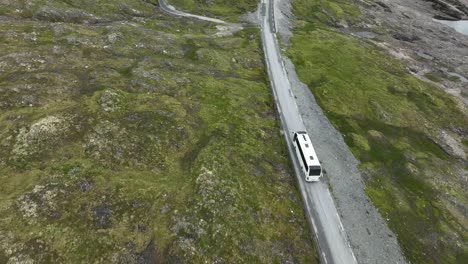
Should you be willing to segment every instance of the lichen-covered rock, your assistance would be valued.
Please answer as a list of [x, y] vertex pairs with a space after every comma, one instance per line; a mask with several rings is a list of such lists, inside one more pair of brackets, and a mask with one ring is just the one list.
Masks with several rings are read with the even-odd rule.
[[42, 20], [45, 20], [54, 22], [65, 21], [65, 15], [61, 9], [54, 8], [49, 6], [43, 6], [36, 12], [35, 17]]
[[102, 94], [99, 100], [101, 111], [108, 112], [114, 112], [119, 110], [120, 109], [119, 105], [122, 101], [122, 96], [115, 92], [109, 90], [105, 90]]
[[115, 140], [123, 139], [127, 139], [128, 135], [125, 129], [119, 127], [115, 124], [108, 121], [104, 121], [99, 123], [95, 126], [94, 131], [89, 135], [87, 140], [86, 151], [91, 157], [99, 159], [109, 156], [117, 160], [123, 161], [124, 155], [124, 150], [125, 146], [121, 146]]
[[18, 133], [16, 136], [16, 142], [12, 150], [13, 158], [25, 158], [47, 152], [48, 151], [60, 145], [70, 132], [71, 126], [70, 122], [66, 117], [52, 115], [42, 118], [28, 128], [24, 127], [20, 128]]
[[40, 217], [40, 219], [55, 218], [55, 219], [60, 218], [62, 212], [57, 212], [57, 202], [58, 196], [65, 193], [65, 189], [63, 187], [52, 184], [46, 185], [36, 185], [33, 190], [21, 196], [17, 200], [17, 206], [23, 217], [27, 222], [32, 223], [36, 223]]
[[434, 140], [443, 150], [453, 156], [461, 159], [466, 160], [467, 155], [464, 149], [465, 148], [461, 142], [457, 141], [457, 139], [447, 131], [440, 130], [439, 133], [438, 137]]
[[116, 123], [105, 120], [98, 123], [94, 127], [86, 137], [86, 143], [84, 151], [86, 155], [94, 159], [100, 160], [109, 165], [111, 164], [130, 165], [156, 168], [164, 166], [164, 158], [161, 154], [161, 147], [167, 144], [167, 141], [162, 141], [163, 137], [160, 137], [143, 132], [144, 125], [149, 126], [149, 131], [158, 131], [149, 120], [141, 119], [141, 115], [135, 114], [136, 124], [140, 123], [149, 122], [146, 124], [139, 124], [139, 127], [123, 127]]

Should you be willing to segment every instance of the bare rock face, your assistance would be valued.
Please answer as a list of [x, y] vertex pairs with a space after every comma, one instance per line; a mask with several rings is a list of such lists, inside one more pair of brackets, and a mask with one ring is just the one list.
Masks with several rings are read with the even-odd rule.
[[[468, 19], [468, 0], [416, 0], [412, 1], [396, 0], [381, 0], [375, 4], [361, 8], [363, 19], [356, 25], [360, 32], [364, 29], [375, 34], [379, 40], [374, 43], [385, 49], [389, 54], [405, 62], [409, 73], [424, 81], [429, 82], [457, 98], [461, 104], [468, 105], [468, 100], [466, 96], [468, 69], [466, 65], [466, 59], [468, 55], [468, 36], [458, 32], [434, 19], [435, 18], [449, 20]], [[439, 6], [445, 4], [445, 8]]]
[[468, 1], [464, 0], [425, 0], [432, 2], [432, 7], [436, 10], [440, 12], [441, 14], [436, 15], [437, 18], [449, 20], [460, 20], [468, 18]]
[[446, 131], [440, 131], [438, 136], [440, 136], [435, 140], [434, 140], [444, 151], [455, 157], [466, 160], [466, 154], [464, 150], [463, 144], [452, 135]]

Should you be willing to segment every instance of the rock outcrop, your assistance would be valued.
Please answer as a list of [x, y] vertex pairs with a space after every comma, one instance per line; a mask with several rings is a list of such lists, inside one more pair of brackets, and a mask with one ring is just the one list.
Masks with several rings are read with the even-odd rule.
[[440, 19], [449, 20], [457, 20], [468, 19], [468, 1], [464, 0], [425, 0], [432, 2], [432, 7], [441, 13], [436, 15], [436, 18]]

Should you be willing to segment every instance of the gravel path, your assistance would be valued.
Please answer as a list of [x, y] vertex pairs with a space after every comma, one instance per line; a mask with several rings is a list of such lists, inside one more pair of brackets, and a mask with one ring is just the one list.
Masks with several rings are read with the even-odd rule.
[[[349, 238], [351, 245], [359, 263], [406, 263], [399, 246], [395, 234], [387, 226], [384, 220], [367, 196], [364, 191], [364, 185], [359, 171], [357, 167], [359, 163], [348, 148], [341, 135], [330, 123], [320, 108], [308, 87], [300, 81], [296, 74], [294, 66], [289, 59], [284, 60], [294, 95], [298, 97], [296, 101], [307, 129], [313, 141], [320, 159], [327, 173], [325, 178], [329, 183], [342, 221]], [[280, 38], [284, 41], [288, 41], [291, 35], [290, 24], [291, 13], [289, 0], [276, 0], [276, 12], [278, 33], [287, 32]]]

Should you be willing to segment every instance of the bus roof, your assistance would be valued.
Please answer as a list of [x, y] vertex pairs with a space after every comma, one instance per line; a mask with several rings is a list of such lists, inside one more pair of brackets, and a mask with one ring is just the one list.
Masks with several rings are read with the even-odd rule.
[[301, 148], [309, 166], [320, 166], [320, 163], [308, 134], [301, 131], [302, 132], [296, 132], [299, 143], [301, 146]]

